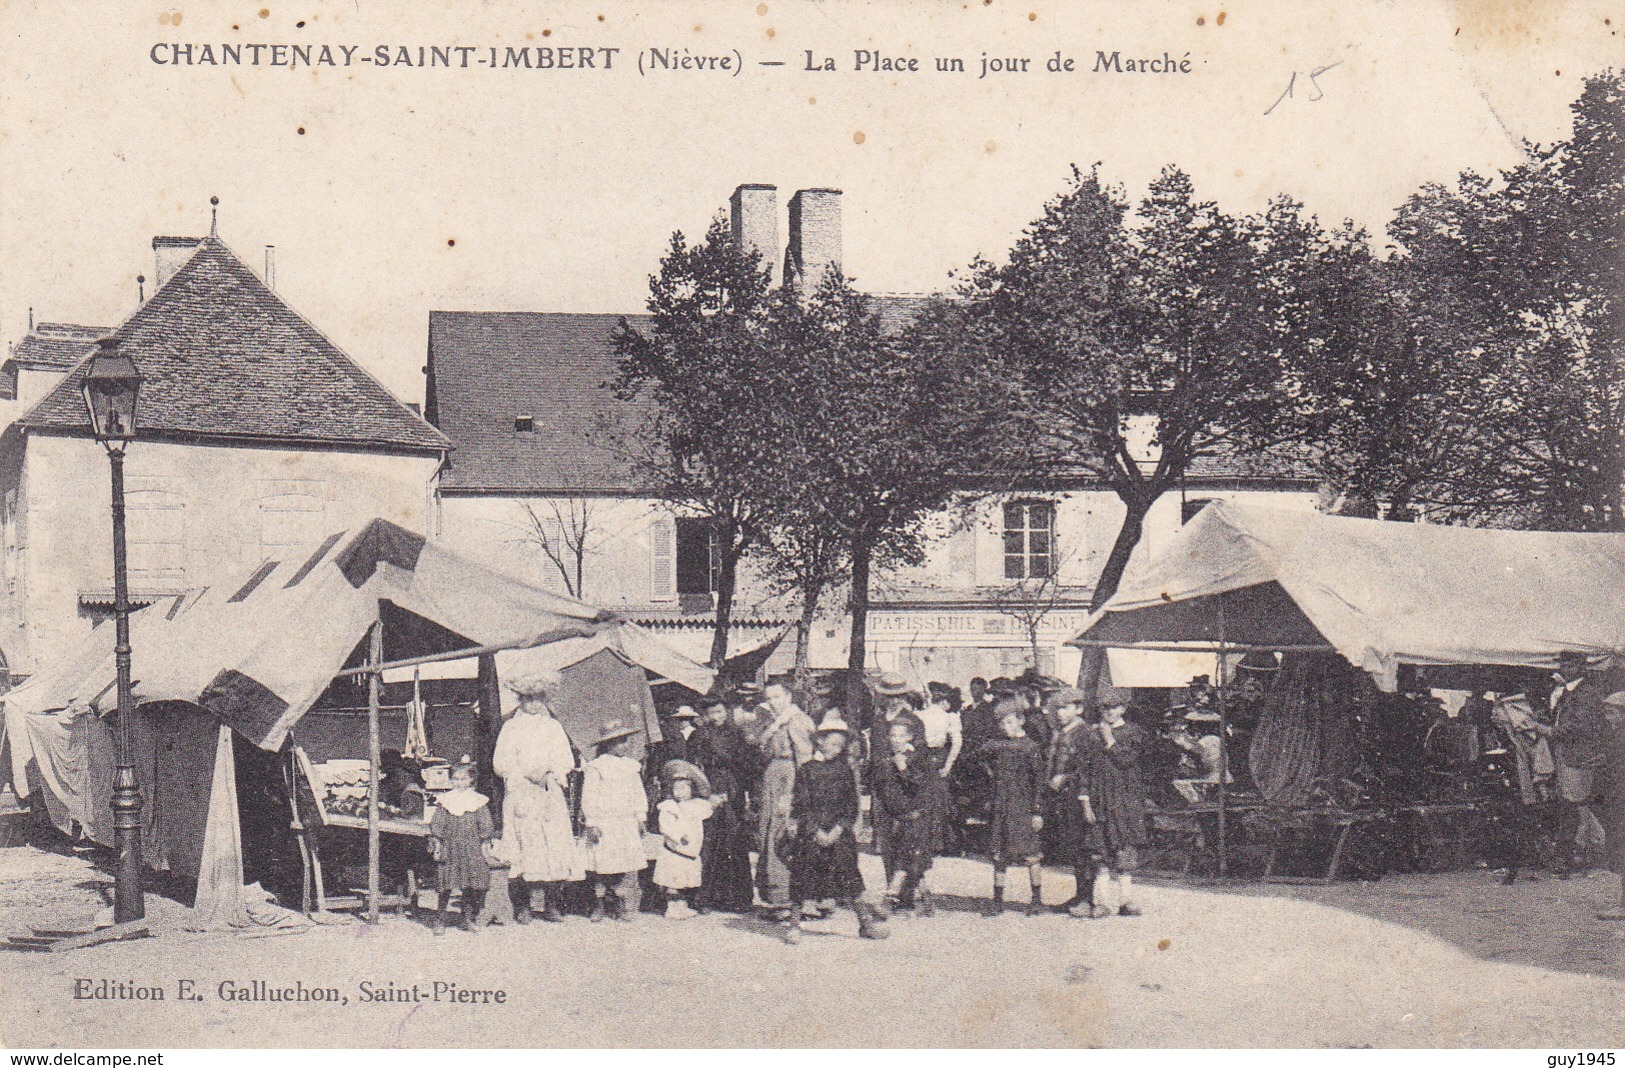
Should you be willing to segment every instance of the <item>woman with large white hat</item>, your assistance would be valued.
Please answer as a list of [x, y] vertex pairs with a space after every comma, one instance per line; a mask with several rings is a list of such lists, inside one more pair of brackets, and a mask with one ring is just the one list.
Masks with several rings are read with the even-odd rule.
[[558, 689], [560, 678], [555, 672], [539, 672], [506, 680], [505, 685], [517, 698], [517, 710], [501, 729], [493, 756], [493, 768], [504, 781], [503, 836], [499, 853], [511, 866], [511, 892], [528, 887], [529, 893], [515, 895], [515, 917], [521, 924], [529, 921], [533, 891], [539, 886], [547, 891], [543, 918], [555, 922], [563, 919], [558, 907], [559, 883], [584, 880], [585, 872], [573, 832], [566, 782], [576, 763], [569, 739], [550, 709], [547, 698]]

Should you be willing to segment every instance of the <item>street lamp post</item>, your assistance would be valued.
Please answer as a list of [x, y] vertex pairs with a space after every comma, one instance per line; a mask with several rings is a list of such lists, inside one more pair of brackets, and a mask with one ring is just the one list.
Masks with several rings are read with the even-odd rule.
[[136, 777], [133, 759], [133, 708], [127, 572], [123, 459], [125, 448], [135, 435], [137, 402], [142, 380], [132, 359], [120, 351], [117, 338], [102, 338], [83, 379], [82, 389], [95, 438], [105, 446], [111, 462], [117, 712], [116, 761], [111, 805], [116, 846], [119, 856], [115, 877], [114, 923], [120, 924], [144, 918], [143, 871], [141, 836], [143, 802]]

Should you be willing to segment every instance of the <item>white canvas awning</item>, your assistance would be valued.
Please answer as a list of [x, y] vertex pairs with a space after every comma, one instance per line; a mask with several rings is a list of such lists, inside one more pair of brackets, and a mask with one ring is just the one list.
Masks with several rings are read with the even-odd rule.
[[1219, 501], [1202, 510], [1153, 560], [1127, 573], [1115, 596], [1093, 618], [1072, 644], [1163, 648], [1191, 642], [1247, 647], [1335, 650], [1392, 691], [1399, 665], [1495, 665], [1548, 669], [1564, 649], [1617, 659], [1625, 647], [1625, 535], [1509, 531], [1354, 519]]

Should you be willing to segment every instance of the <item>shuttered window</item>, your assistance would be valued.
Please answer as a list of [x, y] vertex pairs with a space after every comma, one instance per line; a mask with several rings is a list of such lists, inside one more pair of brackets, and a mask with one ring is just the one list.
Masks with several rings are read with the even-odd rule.
[[675, 600], [677, 596], [676, 551], [676, 524], [670, 517], [655, 520], [651, 527], [651, 600], [658, 602]]
[[170, 479], [134, 479], [126, 495], [128, 572], [133, 582], [143, 585], [171, 585], [184, 579], [187, 561], [186, 542], [186, 521], [187, 501], [182, 482]]

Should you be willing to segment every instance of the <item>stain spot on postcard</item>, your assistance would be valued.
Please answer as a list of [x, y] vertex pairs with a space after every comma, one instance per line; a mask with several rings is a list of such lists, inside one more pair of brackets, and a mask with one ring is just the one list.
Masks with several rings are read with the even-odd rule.
[[768, 5], [765, 3], [759, 3], [756, 8], [756, 13], [760, 16], [764, 16], [768, 13], [769, 9]]
[[1157, 942], [1157, 949], [1163, 951], [1168, 950], [1172, 944], [1171, 939], [1163, 938]]
[[984, 151], [990, 155], [995, 153], [997, 148], [996, 141], [990, 140], [984, 144]]
[[1215, 26], [1223, 26], [1227, 17], [1227, 13], [1224, 11], [1220, 11], [1216, 17], [1215, 22]]
[[261, 8], [258, 13], [258, 18], [265, 19], [269, 17], [270, 13], [269, 8]]
[[862, 145], [866, 139], [866, 134], [862, 131], [856, 131], [853, 135], [853, 140], [855, 144]]

